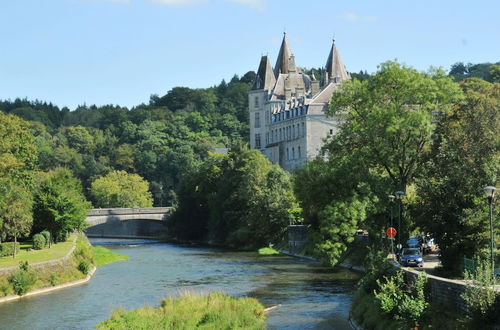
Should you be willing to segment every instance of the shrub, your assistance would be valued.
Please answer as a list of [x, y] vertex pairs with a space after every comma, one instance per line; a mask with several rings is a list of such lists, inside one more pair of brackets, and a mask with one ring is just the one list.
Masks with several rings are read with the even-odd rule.
[[57, 273], [53, 272], [51, 274], [50, 272], [49, 278], [49, 282], [51, 286], [54, 286], [58, 284], [59, 283], [59, 279], [57, 275]]
[[40, 234], [35, 234], [33, 237], [33, 247], [35, 250], [39, 250], [43, 249], [46, 245], [46, 243], [47, 243], [44, 235]]
[[97, 325], [97, 329], [217, 329], [265, 329], [265, 317], [264, 308], [255, 298], [234, 298], [222, 293], [211, 293], [205, 296], [194, 294], [186, 294], [176, 299], [168, 298], [163, 301], [160, 307], [155, 309], [147, 307], [131, 311], [119, 310], [113, 312], [111, 318]]
[[[467, 271], [463, 274], [467, 284], [466, 291], [460, 295], [463, 298], [467, 305], [466, 321], [470, 323], [471, 326], [478, 327], [488, 324], [494, 324], [498, 319], [498, 310], [500, 303], [500, 298], [496, 298], [495, 291], [491, 287], [497, 284], [495, 278], [492, 274], [490, 263], [488, 262], [479, 261], [474, 274]], [[498, 301], [495, 304], [495, 298]]]
[[[9, 256], [13, 255], [14, 253], [14, 242], [9, 242], [5, 243], [1, 243], [0, 246], [0, 257]], [[16, 254], [19, 250], [19, 243], [16, 243]]]
[[10, 276], [9, 281], [12, 285], [13, 289], [16, 294], [21, 296], [28, 292], [32, 285], [36, 282], [36, 278], [34, 274], [27, 270], [21, 269]]
[[51, 235], [49, 231], [45, 230], [39, 233], [42, 235], [43, 235], [46, 241], [46, 245], [50, 246], [51, 240]]
[[78, 270], [82, 272], [85, 275], [87, 275], [89, 271], [90, 267], [88, 263], [85, 261], [81, 261], [78, 266]]

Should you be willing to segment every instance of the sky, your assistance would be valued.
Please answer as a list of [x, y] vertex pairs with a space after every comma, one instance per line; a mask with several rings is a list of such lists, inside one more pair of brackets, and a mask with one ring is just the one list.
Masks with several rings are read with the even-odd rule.
[[73, 109], [79, 105], [95, 105], [115, 104], [129, 107], [148, 102], [151, 94], [163, 95], [176, 86], [204, 88], [219, 84], [224, 78], [227, 82], [236, 74], [240, 76], [251, 70], [257, 70], [261, 55], [268, 54], [275, 64], [284, 30], [298, 66], [307, 68], [324, 66], [334, 37], [344, 63], [350, 72], [367, 71], [372, 74], [383, 61], [396, 60], [419, 70], [427, 70], [431, 65], [448, 70], [455, 62], [476, 63], [500, 61], [500, 1], [428, 0], [415, 1], [401, 0], [353, 0], [349, 1], [327, 0], [26, 0], [0, 0], [0, 99], [26, 98], [50, 102]]

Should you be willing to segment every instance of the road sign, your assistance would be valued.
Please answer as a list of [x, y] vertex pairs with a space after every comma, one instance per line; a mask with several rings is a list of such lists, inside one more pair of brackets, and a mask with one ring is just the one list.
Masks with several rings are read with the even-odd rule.
[[388, 237], [393, 238], [396, 236], [397, 231], [393, 227], [389, 227], [386, 232], [386, 233]]

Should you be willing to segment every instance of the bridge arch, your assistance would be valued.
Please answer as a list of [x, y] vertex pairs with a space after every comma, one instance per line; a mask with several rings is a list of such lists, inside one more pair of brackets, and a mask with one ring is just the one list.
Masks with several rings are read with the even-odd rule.
[[97, 209], [89, 210], [86, 220], [88, 226], [86, 230], [87, 237], [129, 238], [156, 238], [166, 233], [166, 225], [171, 212], [172, 208], [168, 207], [148, 208], [139, 208], [119, 208]]

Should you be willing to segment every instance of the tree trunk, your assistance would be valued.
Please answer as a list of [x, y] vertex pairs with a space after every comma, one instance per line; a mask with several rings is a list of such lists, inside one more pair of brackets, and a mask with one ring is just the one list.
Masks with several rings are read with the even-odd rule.
[[16, 256], [16, 252], [17, 240], [17, 234], [14, 234], [14, 244], [13, 257], [15, 260]]

